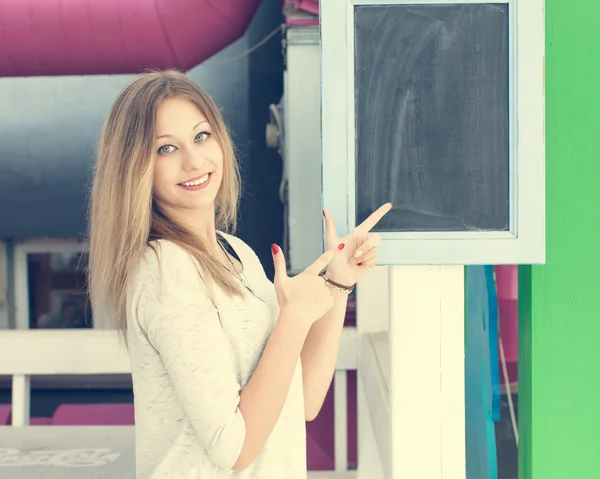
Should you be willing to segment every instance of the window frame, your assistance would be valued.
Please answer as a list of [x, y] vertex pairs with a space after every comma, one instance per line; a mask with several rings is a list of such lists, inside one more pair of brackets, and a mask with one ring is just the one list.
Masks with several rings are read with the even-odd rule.
[[[66, 239], [44, 238], [42, 239], [30, 239], [15, 242], [14, 249], [14, 289], [15, 311], [15, 329], [30, 329], [29, 324], [29, 320], [30, 312], [29, 307], [28, 264], [27, 254], [79, 253], [77, 254], [86, 253], [90, 250], [87, 242], [75, 239]], [[98, 329], [96, 322], [94, 321], [93, 328]]]
[[8, 329], [9, 325], [9, 269], [8, 246], [6, 240], [0, 240], [0, 330]]
[[544, 122], [544, 0], [507, 0], [503, 1], [475, 0], [450, 1], [444, 0], [342, 0], [321, 3], [322, 143], [323, 206], [333, 214], [340, 237], [355, 228], [355, 202], [354, 171], [355, 167], [354, 36], [354, 7], [373, 5], [482, 4], [509, 4], [509, 231], [461, 232], [381, 232], [382, 241], [379, 247], [379, 265], [448, 264], [533, 264], [545, 262], [545, 157]]

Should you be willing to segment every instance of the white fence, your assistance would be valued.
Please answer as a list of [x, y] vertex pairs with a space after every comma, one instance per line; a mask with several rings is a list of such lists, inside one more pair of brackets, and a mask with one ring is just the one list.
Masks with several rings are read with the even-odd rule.
[[[126, 352], [119, 342], [115, 330], [73, 329], [41, 330], [8, 330], [0, 331], [0, 375], [12, 376], [12, 425], [18, 427], [28, 426], [30, 418], [30, 385], [32, 376], [71, 375], [87, 376], [91, 375], [122, 374], [130, 374], [130, 363]], [[344, 471], [348, 470], [347, 384], [347, 371], [356, 369], [356, 328], [344, 328], [334, 381], [335, 395], [335, 471]]]

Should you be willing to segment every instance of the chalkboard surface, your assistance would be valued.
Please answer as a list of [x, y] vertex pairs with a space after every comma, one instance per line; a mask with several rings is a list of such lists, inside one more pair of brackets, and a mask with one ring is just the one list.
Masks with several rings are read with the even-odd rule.
[[375, 228], [381, 231], [506, 231], [509, 226], [509, 101], [508, 8], [507, 4], [479, 4], [431, 5], [358, 6], [354, 10], [355, 38], [356, 220], [358, 224], [384, 202], [393, 201], [394, 207]]

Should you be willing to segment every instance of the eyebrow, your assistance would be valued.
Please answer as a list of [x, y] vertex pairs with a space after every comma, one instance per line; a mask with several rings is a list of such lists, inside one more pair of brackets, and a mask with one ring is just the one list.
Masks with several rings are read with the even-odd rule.
[[[196, 129], [199, 126], [204, 123], [208, 123], [208, 120], [204, 120], [196, 124], [192, 129], [192, 131]], [[165, 134], [157, 137], [156, 138], [157, 140], [163, 138], [169, 138], [173, 135]]]

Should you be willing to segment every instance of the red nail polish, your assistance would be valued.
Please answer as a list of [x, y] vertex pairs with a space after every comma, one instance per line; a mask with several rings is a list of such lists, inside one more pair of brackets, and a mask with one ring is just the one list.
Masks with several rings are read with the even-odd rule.
[[272, 244], [272, 247], [271, 247], [273, 255], [277, 255], [279, 252], [279, 248], [276, 244]]
[[326, 217], [325, 212], [323, 209], [322, 213], [324, 217]]
[[338, 246], [338, 250], [340, 250], [340, 251], [344, 249], [345, 245], [346, 244], [342, 243]]

